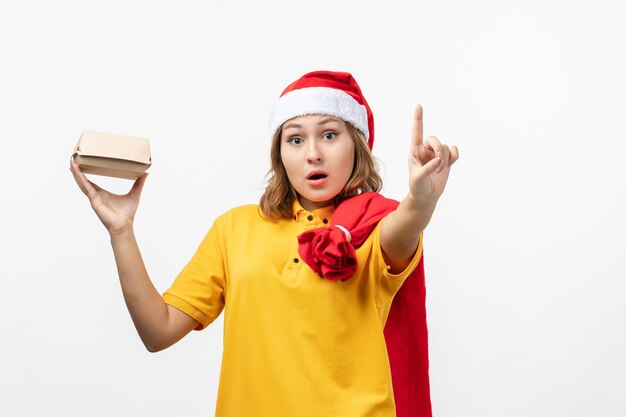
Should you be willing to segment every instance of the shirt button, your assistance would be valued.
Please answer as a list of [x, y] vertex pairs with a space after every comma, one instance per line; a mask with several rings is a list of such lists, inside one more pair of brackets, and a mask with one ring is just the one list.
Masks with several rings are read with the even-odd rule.
[[307, 218], [310, 222], [311, 221], [313, 220], [313, 216], [312, 215], [308, 215]]
[[299, 259], [298, 258], [294, 258], [293, 261], [294, 263], [298, 263], [299, 261]]

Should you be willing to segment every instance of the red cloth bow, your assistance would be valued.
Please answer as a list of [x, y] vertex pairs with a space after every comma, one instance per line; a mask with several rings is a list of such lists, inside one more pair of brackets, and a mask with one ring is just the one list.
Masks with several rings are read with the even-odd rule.
[[[397, 417], [432, 417], [428, 365], [428, 343], [425, 298], [425, 279], [422, 253], [418, 266], [407, 278], [394, 297], [384, 330], [391, 371]], [[356, 260], [355, 251], [369, 236], [379, 221], [398, 206], [398, 202], [373, 192], [367, 192], [344, 201], [336, 209], [331, 219], [330, 226], [306, 231], [298, 236], [300, 256], [314, 271], [329, 280], [348, 280], [356, 271]], [[342, 226], [349, 231], [350, 238], [336, 225]]]
[[327, 279], [332, 280], [340, 280], [344, 281], [351, 277], [356, 270], [356, 258], [354, 246], [347, 242], [343, 231], [335, 226], [331, 226], [312, 230], [305, 232], [298, 236], [299, 245], [299, 252], [301, 256], [315, 272]]

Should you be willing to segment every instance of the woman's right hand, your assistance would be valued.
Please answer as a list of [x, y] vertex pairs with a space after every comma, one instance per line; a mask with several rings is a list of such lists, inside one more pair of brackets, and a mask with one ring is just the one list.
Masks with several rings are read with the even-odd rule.
[[128, 193], [124, 195], [119, 195], [108, 192], [87, 179], [76, 163], [73, 161], [70, 162], [70, 169], [80, 189], [88, 198], [93, 209], [110, 234], [119, 234], [132, 228], [134, 218], [139, 202], [142, 189], [148, 174], [146, 173], [137, 179]]

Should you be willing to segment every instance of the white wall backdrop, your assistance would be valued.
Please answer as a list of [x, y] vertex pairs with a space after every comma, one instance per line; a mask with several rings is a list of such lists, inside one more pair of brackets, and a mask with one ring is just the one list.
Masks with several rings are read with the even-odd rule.
[[[375, 155], [381, 160], [386, 195], [401, 199], [406, 191], [406, 160], [414, 104], [424, 105], [425, 132], [459, 147], [461, 156], [426, 234], [425, 249], [427, 275], [433, 411], [437, 417], [626, 416], [626, 248], [625, 79], [626, 5], [619, 1], [400, 1], [320, 1], [312, 2], [5, 1], [0, 4], [0, 178], [1, 192], [0, 416], [132, 416], [213, 415], [221, 360], [222, 316], [204, 332], [194, 332], [165, 352], [148, 354], [138, 338], [123, 302], [108, 236], [68, 171], [70, 154], [82, 130], [89, 129], [151, 138], [153, 163], [136, 219], [136, 232], [152, 281], [163, 292], [189, 259], [215, 217], [232, 206], [258, 201], [269, 164], [268, 116], [271, 105], [286, 85], [311, 69], [350, 70], [361, 85], [376, 117]], [[130, 181], [91, 177], [115, 192], [127, 192]]]

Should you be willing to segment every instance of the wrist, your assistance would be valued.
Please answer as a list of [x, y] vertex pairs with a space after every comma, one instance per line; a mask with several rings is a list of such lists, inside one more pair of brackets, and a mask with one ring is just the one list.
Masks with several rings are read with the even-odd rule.
[[417, 197], [413, 195], [409, 192], [405, 198], [402, 203], [410, 210], [415, 211], [433, 210], [437, 203], [437, 199], [421, 197]]
[[120, 228], [108, 230], [110, 237], [112, 243], [122, 243], [134, 239], [134, 232], [132, 223]]

